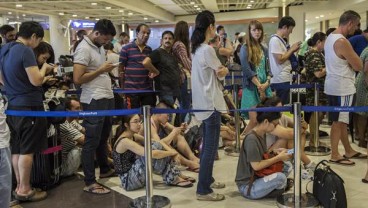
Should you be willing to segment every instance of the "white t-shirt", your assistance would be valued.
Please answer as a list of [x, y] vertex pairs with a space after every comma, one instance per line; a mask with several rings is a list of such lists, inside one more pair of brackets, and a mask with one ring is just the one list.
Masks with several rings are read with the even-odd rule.
[[269, 59], [271, 71], [273, 75], [271, 79], [271, 83], [277, 83], [290, 82], [291, 78], [290, 73], [291, 69], [291, 64], [289, 60], [287, 60], [283, 63], [279, 65], [273, 54], [284, 54], [288, 51], [284, 43], [280, 38], [273, 36], [272, 36], [269, 43]]
[[356, 92], [355, 83], [355, 73], [353, 69], [349, 65], [348, 61], [340, 58], [336, 54], [334, 49], [334, 45], [337, 40], [341, 38], [346, 38], [340, 34], [331, 34], [327, 37], [324, 48], [325, 52], [326, 74], [324, 89], [325, 94], [329, 95], [340, 96], [352, 95]]
[[4, 148], [9, 147], [10, 136], [10, 132], [7, 124], [6, 121], [5, 109], [3, 97], [1, 93], [0, 94], [0, 149]]
[[121, 48], [122, 50], [123, 44], [122, 46], [119, 42], [115, 42], [114, 44], [114, 48], [113, 51], [118, 54], [120, 54]]
[[[193, 109], [204, 110], [215, 110], [225, 113], [227, 112], [227, 107], [225, 101], [223, 97], [222, 87], [217, 77], [215, 72], [221, 65], [221, 63], [217, 57], [214, 48], [206, 44], [202, 43], [197, 49], [193, 56], [192, 63], [191, 79], [192, 89], [192, 101]], [[213, 112], [194, 112], [195, 115], [198, 120], [204, 120], [208, 118]]]
[[[78, 46], [74, 54], [74, 63], [83, 65], [87, 67], [85, 71], [94, 71], [98, 69], [106, 60], [106, 54], [104, 48], [95, 46], [88, 37], [89, 36], [84, 36], [84, 38]], [[93, 98], [96, 100], [105, 98], [110, 99], [114, 98], [111, 84], [111, 80], [108, 73], [101, 74], [91, 81], [86, 83], [82, 84], [82, 91], [80, 99], [80, 102], [89, 104]]]

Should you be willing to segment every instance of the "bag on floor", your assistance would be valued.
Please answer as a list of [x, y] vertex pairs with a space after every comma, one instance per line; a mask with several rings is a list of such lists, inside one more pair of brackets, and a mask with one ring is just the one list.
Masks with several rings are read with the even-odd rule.
[[320, 203], [320, 205], [326, 208], [347, 208], [347, 200], [344, 186], [344, 182], [342, 178], [331, 169], [330, 166], [326, 165], [327, 161], [324, 160], [317, 164], [314, 174], [313, 189], [313, 194]]
[[[47, 190], [59, 184], [61, 171], [62, 154], [61, 151], [62, 149], [60, 141], [58, 138], [56, 128], [54, 134], [48, 136], [48, 142], [48, 149], [47, 149], [40, 153], [35, 153], [33, 163], [31, 174], [31, 183], [33, 187], [40, 188], [44, 190]], [[50, 133], [50, 128], [49, 131]]]

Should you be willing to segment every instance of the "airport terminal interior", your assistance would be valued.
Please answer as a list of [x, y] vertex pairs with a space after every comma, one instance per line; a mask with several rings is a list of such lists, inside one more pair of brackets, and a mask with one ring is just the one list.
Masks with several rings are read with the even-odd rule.
[[[6, 56], [2, 50], [13, 41], [23, 44], [22, 33], [15, 35], [21, 30], [24, 22], [34, 21], [43, 28], [43, 41], [52, 47], [45, 60], [54, 57], [52, 61], [44, 61], [40, 64], [36, 50], [34, 50], [40, 73], [43, 71], [43, 78], [49, 77], [42, 83], [42, 87], [36, 87], [43, 92], [43, 104], [52, 110], [49, 103], [53, 102], [54, 106], [66, 101], [62, 99], [76, 99], [68, 102], [71, 108], [74, 101], [78, 103], [78, 111], [88, 107], [92, 114], [94, 110], [113, 110], [107, 107], [102, 109], [91, 108], [91, 104], [84, 103], [86, 99], [93, 103], [96, 99], [94, 96], [105, 91], [99, 91], [102, 88], [93, 88], [92, 85], [99, 85], [97, 79], [107, 78], [112, 97], [112, 88], [114, 89], [115, 110], [140, 108], [143, 105], [132, 103], [152, 92], [144, 92], [146, 88], [132, 88], [132, 84], [143, 85], [137, 81], [131, 81], [140, 76], [139, 74], [130, 74], [124, 70], [131, 70], [127, 65], [133, 61], [125, 57], [131, 52], [143, 56], [142, 60], [137, 61], [135, 55], [132, 55], [135, 62], [130, 67], [146, 71], [145, 77], [149, 77], [150, 90], [152, 90], [152, 80], [154, 80], [153, 90], [157, 90], [154, 99], [157, 99], [155, 104], [163, 102], [167, 109], [173, 106], [185, 110], [182, 100], [184, 95], [191, 97], [187, 109], [195, 109], [192, 105], [202, 106], [194, 96], [196, 95], [205, 95], [193, 91], [216, 91], [219, 86], [214, 87], [211, 89], [210, 85], [202, 86], [192, 82], [196, 80], [194, 71], [196, 60], [200, 59], [190, 52], [193, 48], [190, 41], [197, 41], [195, 37], [199, 31], [203, 32], [201, 43], [208, 39], [209, 30], [213, 30], [213, 35], [208, 43], [216, 49], [218, 54], [215, 55], [225, 57], [225, 65], [220, 59], [215, 61], [224, 65], [230, 70], [221, 79], [226, 81], [219, 81], [220, 79], [213, 79], [227, 89], [224, 91], [232, 93], [226, 97], [222, 92], [215, 95], [211, 105], [215, 111], [217, 106], [223, 106], [215, 102], [220, 102], [226, 104], [226, 107], [234, 110], [222, 117], [219, 146], [213, 166], [213, 178], [220, 183], [221, 189], [213, 189], [218, 196], [199, 194], [197, 187], [199, 181], [200, 164], [206, 163], [206, 161], [199, 162], [196, 159], [201, 159], [199, 151], [202, 149], [202, 133], [198, 138], [186, 135], [195, 126], [199, 128], [200, 121], [193, 121], [199, 112], [191, 112], [184, 117], [183, 114], [168, 116], [168, 122], [177, 127], [173, 128], [172, 132], [179, 128], [182, 130], [169, 148], [183, 148], [182, 143], [176, 141], [186, 142], [185, 147], [190, 149], [178, 150], [184, 159], [172, 159], [170, 165], [181, 172], [184, 182], [177, 182], [170, 185], [165, 184], [161, 175], [153, 174], [153, 188], [150, 194], [167, 197], [171, 203], [158, 207], [188, 208], [240, 208], [240, 207], [266, 208], [266, 207], [294, 207], [293, 197], [290, 202], [279, 203], [280, 193], [278, 197], [262, 197], [255, 199], [243, 196], [240, 192], [236, 180], [237, 174], [243, 170], [239, 170], [239, 152], [244, 151], [242, 142], [244, 138], [248, 138], [248, 133], [256, 131], [250, 131], [246, 133], [240, 131], [246, 129], [246, 125], [253, 125], [258, 131], [265, 122], [258, 121], [244, 112], [240, 112], [233, 109], [243, 109], [257, 106], [263, 100], [267, 99], [278, 92], [271, 84], [275, 83], [275, 73], [268, 54], [272, 54], [272, 47], [268, 46], [273, 37], [279, 37], [280, 47], [285, 48], [285, 54], [288, 54], [284, 61], [288, 62], [292, 71], [292, 60], [288, 57], [295, 54], [296, 57], [301, 56], [303, 59], [296, 62], [298, 70], [295, 70], [294, 76], [287, 74], [288, 80], [292, 77], [292, 81], [286, 84], [309, 84], [304, 77], [308, 75], [308, 60], [303, 57], [310, 52], [309, 50], [320, 50], [319, 52], [323, 56], [323, 76], [328, 77], [331, 69], [325, 69], [337, 63], [326, 64], [332, 56], [324, 55], [322, 51], [325, 43], [325, 50], [329, 40], [326, 34], [330, 28], [335, 28], [334, 36], [337, 30], [346, 37], [341, 36], [344, 40], [350, 39], [342, 44], [346, 44], [338, 56], [336, 47], [330, 47], [335, 50], [338, 64], [343, 64], [349, 70], [348, 75], [343, 74], [341, 79], [352, 76], [346, 80], [353, 83], [354, 92], [347, 95], [354, 94], [349, 101], [351, 104], [341, 106], [355, 106], [356, 99], [365, 100], [358, 105], [368, 106], [368, 0], [0, 0], [0, 34], [2, 38], [2, 47], [0, 51], [0, 67], [3, 74], [7, 75], [3, 57]], [[68, 126], [79, 130], [73, 136], [82, 134], [83, 142], [80, 144], [78, 139], [71, 140], [68, 144], [71, 144], [78, 150], [70, 164], [78, 163], [78, 167], [66, 176], [62, 176], [62, 168], [66, 167], [61, 164], [61, 160], [65, 162], [65, 157], [71, 156], [67, 153], [64, 155], [63, 139], [68, 137], [62, 138], [58, 136], [62, 135], [61, 122], [48, 128], [48, 133], [53, 131], [52, 142], [49, 135], [47, 151], [50, 153], [34, 153], [31, 184], [33, 187], [39, 187], [31, 190], [31, 194], [27, 197], [20, 194], [19, 182], [15, 178], [20, 177], [12, 175], [13, 187], [9, 207], [20, 208], [100, 208], [101, 207], [146, 207], [146, 206], [133, 206], [132, 201], [147, 194], [145, 185], [135, 190], [127, 190], [121, 183], [137, 183], [137, 181], [129, 181], [128, 180], [147, 180], [138, 176], [144, 177], [144, 147], [133, 138], [134, 141], [129, 141], [140, 147], [135, 147], [134, 151], [128, 148], [135, 146], [131, 144], [124, 147], [117, 145], [115, 147], [112, 141], [119, 130], [119, 125], [124, 129], [125, 136], [132, 132], [126, 133], [128, 127], [130, 132], [131, 125], [140, 125], [140, 139], [144, 142], [143, 131], [151, 128], [158, 129], [155, 135], [150, 135], [153, 140], [155, 137], [168, 138], [171, 133], [168, 133], [165, 125], [159, 120], [155, 123], [155, 118], [145, 120], [150, 123], [145, 126], [143, 114], [133, 121], [129, 120], [123, 123], [120, 115], [129, 113], [120, 113], [119, 116], [106, 116], [112, 121], [109, 124], [108, 149], [108, 172], [100, 178], [100, 168], [96, 166], [100, 163], [98, 157], [105, 157], [92, 151], [92, 157], [96, 159], [89, 162], [95, 165], [96, 181], [87, 183], [82, 162], [85, 161], [83, 145], [91, 142], [83, 143], [93, 136], [89, 129], [98, 128], [89, 122], [87, 129], [84, 119], [93, 117], [71, 116], [62, 122], [68, 122]], [[325, 148], [318, 154], [318, 151], [307, 155], [313, 167], [324, 159], [333, 171], [343, 180], [347, 204], [341, 205], [341, 201], [346, 200], [338, 197], [337, 202], [340, 205], [336, 207], [362, 208], [368, 206], [365, 204], [368, 198], [368, 160], [367, 153], [368, 132], [362, 133], [357, 131], [365, 130], [368, 126], [368, 114], [355, 111], [350, 113], [344, 112], [347, 122], [344, 123], [332, 119], [335, 119], [332, 115], [337, 115], [336, 120], [341, 118], [342, 113], [328, 112], [319, 120], [312, 116], [308, 126], [304, 128], [304, 121], [301, 125], [294, 124], [286, 128], [290, 136], [289, 141], [303, 138], [296, 136], [296, 131], [292, 130], [300, 127], [301, 134], [306, 135], [306, 147], [313, 140]], [[190, 61], [192, 72], [185, 69], [187, 62], [180, 62], [181, 56], [175, 59], [176, 67], [181, 71], [175, 74], [175, 79], [169, 76], [171, 85], [178, 84], [180, 78], [180, 94], [184, 90], [182, 95], [163, 95], [160, 93], [167, 89], [160, 85], [160, 79], [154, 77], [171, 72], [161, 72], [159, 62], [165, 62], [162, 57], [175, 57], [174, 43], [179, 21], [187, 25], [186, 33], [188, 36], [184, 42], [187, 52], [183, 52]], [[251, 64], [251, 58], [240, 57], [248, 52], [249, 48], [242, 51], [245, 42], [248, 43], [254, 41], [253, 34], [250, 34], [251, 25], [257, 24], [263, 26], [253, 30], [261, 31], [263, 40], [253, 47], [260, 47], [260, 50], [254, 49], [253, 53], [262, 51], [262, 55], [257, 58], [265, 60], [264, 69], [269, 68], [273, 75], [264, 73], [264, 83], [267, 83], [271, 94], [269, 96], [262, 87], [261, 80], [256, 82], [251, 78], [244, 84], [246, 75], [243, 69], [248, 67], [251, 71], [255, 65]], [[283, 195], [293, 196], [295, 184], [289, 184], [289, 181], [300, 181], [301, 201], [307, 200], [302, 198], [306, 196], [313, 198], [313, 174], [306, 166], [301, 165], [301, 174], [295, 174], [301, 178], [297, 180], [294, 178], [294, 171], [292, 167], [295, 162], [291, 155], [288, 164], [291, 167], [287, 170], [289, 174], [287, 184], [281, 188], [284, 190], [285, 186], [289, 188]], [[286, 96], [287, 102], [281, 99], [284, 105], [290, 106], [299, 99], [303, 106], [317, 105], [328, 106], [327, 101], [323, 102], [323, 98], [314, 100], [315, 96], [313, 89], [310, 89], [311, 94], [305, 88], [292, 89]], [[331, 127], [337, 123], [342, 126], [344, 131], [346, 127], [347, 139], [343, 145], [340, 141], [337, 147], [342, 157], [345, 154], [346, 146], [351, 146], [357, 154], [354, 155], [357, 157], [335, 158], [334, 162], [328, 163], [331, 160], [331, 134], [338, 135], [331, 131], [341, 130], [337, 126]], [[116, 160], [118, 158], [120, 163], [125, 153], [119, 153], [113, 149], [119, 147], [134, 155], [135, 162], [143, 160], [143, 170], [141, 169], [129, 177], [124, 172], [124, 177], [119, 175]], [[105, 58], [113, 69], [88, 78], [88, 82], [77, 81], [75, 70], [83, 70], [84, 75], [79, 75], [82, 81], [82, 76], [92, 73], [106, 63], [98, 61], [101, 57]], [[1, 89], [4, 93], [0, 100], [0, 150], [5, 147], [3, 140], [3, 126], [5, 117], [3, 114], [4, 107], [2, 103], [7, 92], [15, 92], [6, 86], [7, 80]], [[239, 91], [245, 93], [244, 86], [253, 85], [253, 91], [259, 90], [263, 92], [255, 95], [258, 101], [256, 103], [244, 105], [241, 102], [247, 99]], [[93, 29], [103, 20], [111, 20], [109, 22], [115, 29], [113, 36], [109, 33], [97, 32]], [[354, 11], [353, 16], [359, 15], [359, 24], [352, 26], [350, 24], [358, 23], [353, 21], [346, 20], [348, 26], [341, 23], [341, 17], [346, 11]], [[287, 36], [280, 38], [280, 32], [283, 28], [279, 28], [284, 16], [291, 17], [294, 23], [291, 28], [287, 25]], [[207, 24], [207, 21], [196, 22], [196, 18], [209, 11], [215, 19], [215, 25]], [[93, 64], [100, 63], [100, 65], [88, 66], [82, 46], [94, 51], [93, 55], [100, 57], [89, 57]], [[351, 53], [355, 53], [355, 45], [350, 40], [356, 36], [362, 36], [364, 41], [358, 43], [365, 46], [357, 46], [363, 49], [358, 53], [351, 56]], [[37, 183], [37, 175], [49, 174], [46, 178], [50, 183], [46, 185]], [[9, 25], [15, 32], [12, 40], [7, 36], [7, 30], [2, 26]], [[159, 52], [152, 56], [148, 53], [169, 47], [169, 53], [160, 55]], [[48, 192], [44, 200], [35, 200], [33, 203], [32, 198], [39, 194]], [[53, 68], [53, 75], [45, 75], [44, 65]], [[311, 123], [320, 123], [318, 136], [314, 132], [318, 132], [311, 128]], [[337, 88], [343, 90], [349, 88], [343, 80]], [[290, 112], [282, 112], [282, 115], [292, 120], [294, 115]], [[5, 199], [2, 199], [3, 189], [0, 187], [0, 208]], [[273, 124], [275, 130], [280, 123], [275, 124], [268, 118], [267, 125]], [[222, 55], [220, 49], [229, 49], [228, 55]], [[318, 203], [312, 205], [303, 204], [301, 207], [318, 207]], [[142, 37], [147, 34], [145, 44], [140, 45]], [[112, 37], [108, 42], [97, 37]], [[71, 112], [68, 106], [63, 105], [63, 111]], [[284, 145], [286, 149], [294, 149], [289, 143]], [[196, 52], [205, 47], [198, 43]], [[267, 59], [262, 49], [268, 48]], [[220, 78], [217, 71], [210, 76]], [[247, 161], [252, 170], [254, 161]], [[115, 62], [109, 62], [109, 57], [115, 57]], [[172, 39], [168, 42], [165, 38], [171, 34]], [[316, 71], [309, 73], [320, 78]], [[364, 86], [359, 88], [358, 80], [363, 80], [361, 84]], [[24, 68], [27, 73], [23, 72], [24, 75], [30, 73], [25, 65]], [[267, 180], [273, 181], [265, 176], [264, 183], [267, 185]], [[107, 194], [101, 194], [99, 191], [111, 191]], [[95, 44], [93, 37], [102, 42]], [[333, 97], [346, 97], [346, 95], [333, 95]], [[2, 173], [0, 173], [0, 185], [2, 186]], [[10, 136], [10, 144], [12, 145], [13, 133]], [[15, 131], [7, 119], [11, 131]], [[102, 55], [99, 48], [107, 52]], [[189, 187], [178, 187], [189, 183]], [[141, 34], [143, 27], [148, 31]], [[28, 86], [33, 82], [27, 79]], [[85, 89], [91, 87], [86, 95]], [[206, 24], [206, 28], [197, 29]], [[243, 62], [249, 62], [245, 68]], [[281, 63], [280, 66], [285, 67], [287, 64]], [[119, 163], [124, 168], [128, 165]], [[192, 141], [192, 137], [200, 141]], [[220, 201], [218, 197], [226, 197]], [[251, 76], [257, 77], [257, 72]], [[294, 50], [291, 54], [286, 51]], [[315, 41], [316, 34], [320, 34]], [[204, 61], [208, 54], [204, 54]], [[280, 140], [281, 136], [274, 136]], [[283, 53], [278, 52], [281, 58]], [[231, 67], [238, 65], [237, 69]], [[301, 112], [306, 117], [306, 112]], [[352, 51], [347, 55], [346, 51]], [[163, 119], [157, 115], [157, 119]], [[162, 127], [156, 127], [156, 123]], [[98, 187], [92, 187], [95, 183]], [[260, 66], [256, 65], [258, 71]], [[43, 87], [45, 83], [49, 86]], [[237, 92], [233, 90], [240, 88]], [[224, 103], [222, 97], [226, 98]], [[281, 189], [274, 188], [273, 191]], [[157, 69], [159, 74], [154, 72]], [[79, 96], [82, 90], [82, 97]], [[211, 135], [218, 135], [212, 132]], [[163, 131], [166, 135], [161, 135]], [[354, 162], [354, 166], [349, 163]], [[42, 166], [41, 170], [36, 170]], [[72, 121], [78, 124], [72, 124]], [[359, 138], [360, 135], [365, 138]], [[157, 155], [157, 149], [154, 155]], [[18, 80], [17, 83], [23, 82]]]

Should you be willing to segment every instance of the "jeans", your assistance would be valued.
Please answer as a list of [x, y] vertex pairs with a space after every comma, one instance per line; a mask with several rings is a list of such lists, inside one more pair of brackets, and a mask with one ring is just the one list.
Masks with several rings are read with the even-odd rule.
[[12, 184], [11, 161], [11, 156], [10, 149], [11, 148], [7, 147], [5, 148], [1, 148], [0, 151], [0, 208], [4, 207], [5, 208], [10, 207], [11, 192]]
[[285, 174], [280, 172], [276, 173], [274, 173], [270, 175], [260, 178], [256, 179], [253, 183], [249, 194], [248, 196], [248, 185], [242, 185], [238, 186], [239, 191], [243, 197], [250, 199], [258, 199], [262, 198], [266, 196], [274, 190], [277, 189], [284, 189], [286, 186], [287, 182], [287, 178]]
[[[112, 117], [86, 117], [83, 124], [86, 130], [85, 142], [82, 149], [82, 159], [83, 171], [85, 176], [84, 180], [86, 185], [88, 186], [96, 182], [95, 175], [95, 169], [94, 162], [95, 154], [100, 170], [101, 174], [109, 172], [110, 170], [108, 163], [107, 141], [111, 131], [112, 125]], [[114, 99], [101, 99], [97, 100], [93, 99], [90, 104], [82, 103], [83, 107], [83, 110], [87, 111], [100, 110], [110, 110], [114, 109]]]
[[[191, 95], [189, 90], [188, 92], [188, 84], [187, 77], [181, 87], [181, 93], [180, 108], [183, 109], [190, 109], [191, 101]], [[183, 113], [182, 115], [181, 113], [181, 123], [185, 122], [185, 118], [187, 113]]]
[[275, 83], [271, 84], [271, 89], [272, 89], [276, 92], [276, 96], [280, 98], [282, 102], [283, 105], [288, 104], [289, 104], [289, 101], [290, 89], [288, 88], [283, 89], [281, 88], [290, 86], [290, 82], [286, 82], [282, 83]]
[[203, 120], [203, 139], [202, 150], [200, 156], [200, 168], [198, 180], [197, 190], [197, 194], [201, 194], [203, 195], [208, 194], [213, 192], [210, 186], [215, 180], [212, 176], [213, 171], [213, 167], [215, 158], [218, 148], [220, 133], [221, 117], [221, 113], [215, 110], [208, 119]]

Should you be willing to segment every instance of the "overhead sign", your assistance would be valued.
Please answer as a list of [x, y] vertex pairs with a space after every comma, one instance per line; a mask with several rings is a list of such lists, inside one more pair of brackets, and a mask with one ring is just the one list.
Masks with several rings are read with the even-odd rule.
[[72, 28], [93, 28], [95, 26], [95, 22], [85, 21], [81, 21], [81, 20], [79, 21], [73, 21], [71, 24]]

